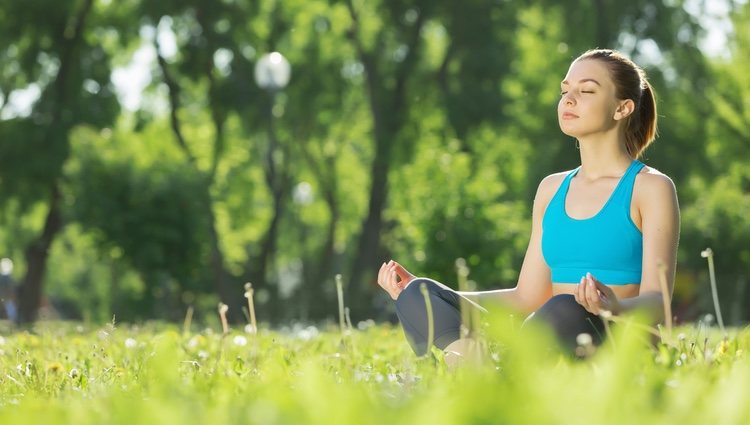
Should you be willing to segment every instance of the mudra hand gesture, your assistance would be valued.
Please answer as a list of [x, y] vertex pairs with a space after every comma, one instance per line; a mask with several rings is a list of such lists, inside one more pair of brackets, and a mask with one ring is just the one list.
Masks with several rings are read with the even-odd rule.
[[590, 274], [592, 273], [587, 273], [580, 281], [574, 293], [575, 300], [589, 312], [598, 315], [605, 311], [615, 315], [620, 312], [620, 304], [613, 290], [599, 281]]
[[387, 263], [383, 263], [379, 270], [377, 282], [391, 297], [394, 301], [397, 299], [401, 291], [406, 288], [415, 277], [397, 262], [391, 260]]

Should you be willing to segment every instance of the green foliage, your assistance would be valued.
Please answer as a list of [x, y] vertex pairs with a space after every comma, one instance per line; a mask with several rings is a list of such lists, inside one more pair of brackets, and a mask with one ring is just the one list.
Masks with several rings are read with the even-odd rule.
[[565, 358], [545, 343], [545, 332], [521, 328], [519, 319], [499, 311], [486, 316], [488, 355], [480, 365], [465, 364], [453, 372], [447, 368], [441, 353], [435, 350], [427, 358], [416, 358], [406, 343], [400, 330], [389, 326], [363, 326], [343, 336], [333, 329], [298, 328], [276, 333], [262, 328], [257, 336], [233, 330], [225, 336], [208, 329], [181, 333], [173, 326], [154, 324], [143, 327], [106, 326], [95, 328], [57, 322], [39, 323], [33, 332], [6, 333], [0, 339], [0, 420], [4, 423], [43, 421], [48, 424], [151, 423], [177, 424], [210, 423], [288, 424], [363, 424], [598, 423], [662, 423], [701, 424], [711, 420], [727, 424], [742, 424], [750, 412], [746, 403], [750, 373], [747, 354], [750, 333], [734, 330], [725, 339], [703, 324], [681, 328], [676, 339], [650, 346], [648, 335], [633, 322], [620, 323], [608, 342], [584, 362]]
[[148, 284], [156, 284], [152, 280], [163, 272], [176, 279], [181, 289], [202, 290], [201, 286], [197, 286], [207, 248], [206, 243], [208, 231], [205, 212], [206, 201], [201, 195], [205, 190], [205, 181], [201, 175], [197, 175], [183, 162], [165, 160], [147, 165], [139, 165], [135, 159], [127, 155], [117, 158], [104, 158], [96, 151], [96, 144], [83, 142], [77, 147], [76, 161], [71, 164], [69, 177], [71, 192], [70, 214], [72, 219], [83, 224], [83, 228], [95, 235], [103, 250], [120, 249], [127, 260], [146, 280]]
[[[645, 66], [658, 95], [660, 138], [646, 153], [645, 162], [674, 178], [684, 213], [678, 267], [694, 292], [704, 295], [705, 265], [698, 252], [710, 244], [717, 255], [722, 297], [741, 299], [732, 287], [748, 275], [747, 174], [744, 169], [748, 151], [748, 5], [732, 4], [733, 31], [726, 56], [708, 56], [697, 47], [705, 26], [684, 1], [566, 2], [405, 1], [249, 0], [214, 2], [203, 0], [93, 2], [79, 41], [70, 38], [87, 1], [5, 2], [0, 10], [0, 254], [14, 257], [18, 280], [27, 269], [23, 254], [42, 230], [53, 185], [62, 188], [67, 226], [51, 246], [45, 292], [65, 316], [96, 320], [115, 312], [128, 320], [158, 315], [161, 304], [176, 312], [190, 302], [213, 307], [214, 278], [209, 275], [214, 234], [223, 274], [232, 289], [251, 279], [275, 212], [268, 157], [290, 182], [282, 195], [276, 248], [267, 275], [269, 292], [286, 280], [303, 282], [284, 301], [286, 319], [297, 318], [315, 300], [323, 305], [332, 299], [332, 276], [351, 263], [370, 203], [371, 185], [387, 185], [383, 226], [375, 254], [394, 257], [415, 272], [452, 283], [455, 258], [465, 258], [480, 288], [513, 285], [530, 232], [531, 202], [539, 180], [551, 173], [572, 168], [579, 160], [573, 141], [559, 132], [555, 111], [560, 81], [572, 57], [591, 47], [617, 47]], [[112, 69], [153, 55], [157, 33], [177, 102], [171, 106], [166, 75], [155, 60], [145, 65], [152, 74], [137, 111], [123, 111], [112, 87]], [[292, 80], [271, 106], [270, 97], [252, 81], [254, 64], [263, 53], [280, 50], [292, 64]], [[9, 99], [27, 88], [38, 88], [40, 96], [28, 115], [10, 114]], [[309, 204], [294, 203], [292, 188], [304, 181], [314, 194]], [[181, 131], [186, 144], [181, 148], [173, 124]], [[273, 129], [277, 151], [269, 155]], [[170, 35], [175, 38], [174, 53], [168, 50]], [[387, 178], [378, 180], [378, 170], [387, 170]]]

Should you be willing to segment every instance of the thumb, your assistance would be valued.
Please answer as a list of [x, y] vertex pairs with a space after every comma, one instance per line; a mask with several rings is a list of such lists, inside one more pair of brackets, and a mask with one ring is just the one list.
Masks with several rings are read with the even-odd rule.
[[410, 280], [413, 276], [402, 266], [398, 263], [394, 262], [395, 266], [395, 270], [398, 276], [403, 280]]

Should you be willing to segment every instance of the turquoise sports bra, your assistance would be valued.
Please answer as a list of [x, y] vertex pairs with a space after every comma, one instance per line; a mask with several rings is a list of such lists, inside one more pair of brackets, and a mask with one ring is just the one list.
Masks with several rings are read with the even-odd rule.
[[600, 281], [608, 285], [640, 284], [641, 278], [643, 245], [642, 234], [635, 225], [630, 216], [630, 207], [635, 177], [645, 164], [635, 159], [621, 178], [612, 194], [599, 212], [591, 218], [579, 220], [569, 217], [565, 210], [565, 200], [571, 179], [578, 173], [580, 166], [566, 175], [561, 185], [549, 203], [544, 214], [542, 226], [542, 253], [545, 261], [551, 270], [552, 283], [568, 283], [577, 284], [588, 271]]

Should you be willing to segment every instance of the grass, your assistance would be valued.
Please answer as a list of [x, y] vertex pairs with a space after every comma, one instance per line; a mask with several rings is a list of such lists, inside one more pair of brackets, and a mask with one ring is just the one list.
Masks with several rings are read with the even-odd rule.
[[702, 323], [675, 327], [673, 342], [652, 344], [650, 335], [635, 323], [621, 322], [613, 327], [612, 344], [605, 344], [586, 361], [567, 359], [546, 344], [548, 336], [529, 330], [519, 331], [520, 320], [506, 313], [487, 314], [483, 326], [491, 350], [484, 363], [449, 372], [438, 350], [424, 358], [415, 358], [398, 327], [368, 323], [342, 334], [337, 326], [319, 330], [311, 327], [282, 331], [259, 329], [257, 334], [234, 329], [225, 334], [219, 329], [184, 333], [181, 326], [162, 324], [93, 327], [61, 322], [40, 323], [30, 332], [4, 333], [0, 343], [0, 424], [38, 423], [48, 425], [71, 423], [78, 425], [110, 423], [209, 424], [394, 424], [549, 423], [569, 424], [594, 423], [621, 424], [639, 423], [722, 424], [745, 423], [750, 414], [750, 363], [747, 358], [750, 333], [748, 329], [727, 329], [728, 337]]

